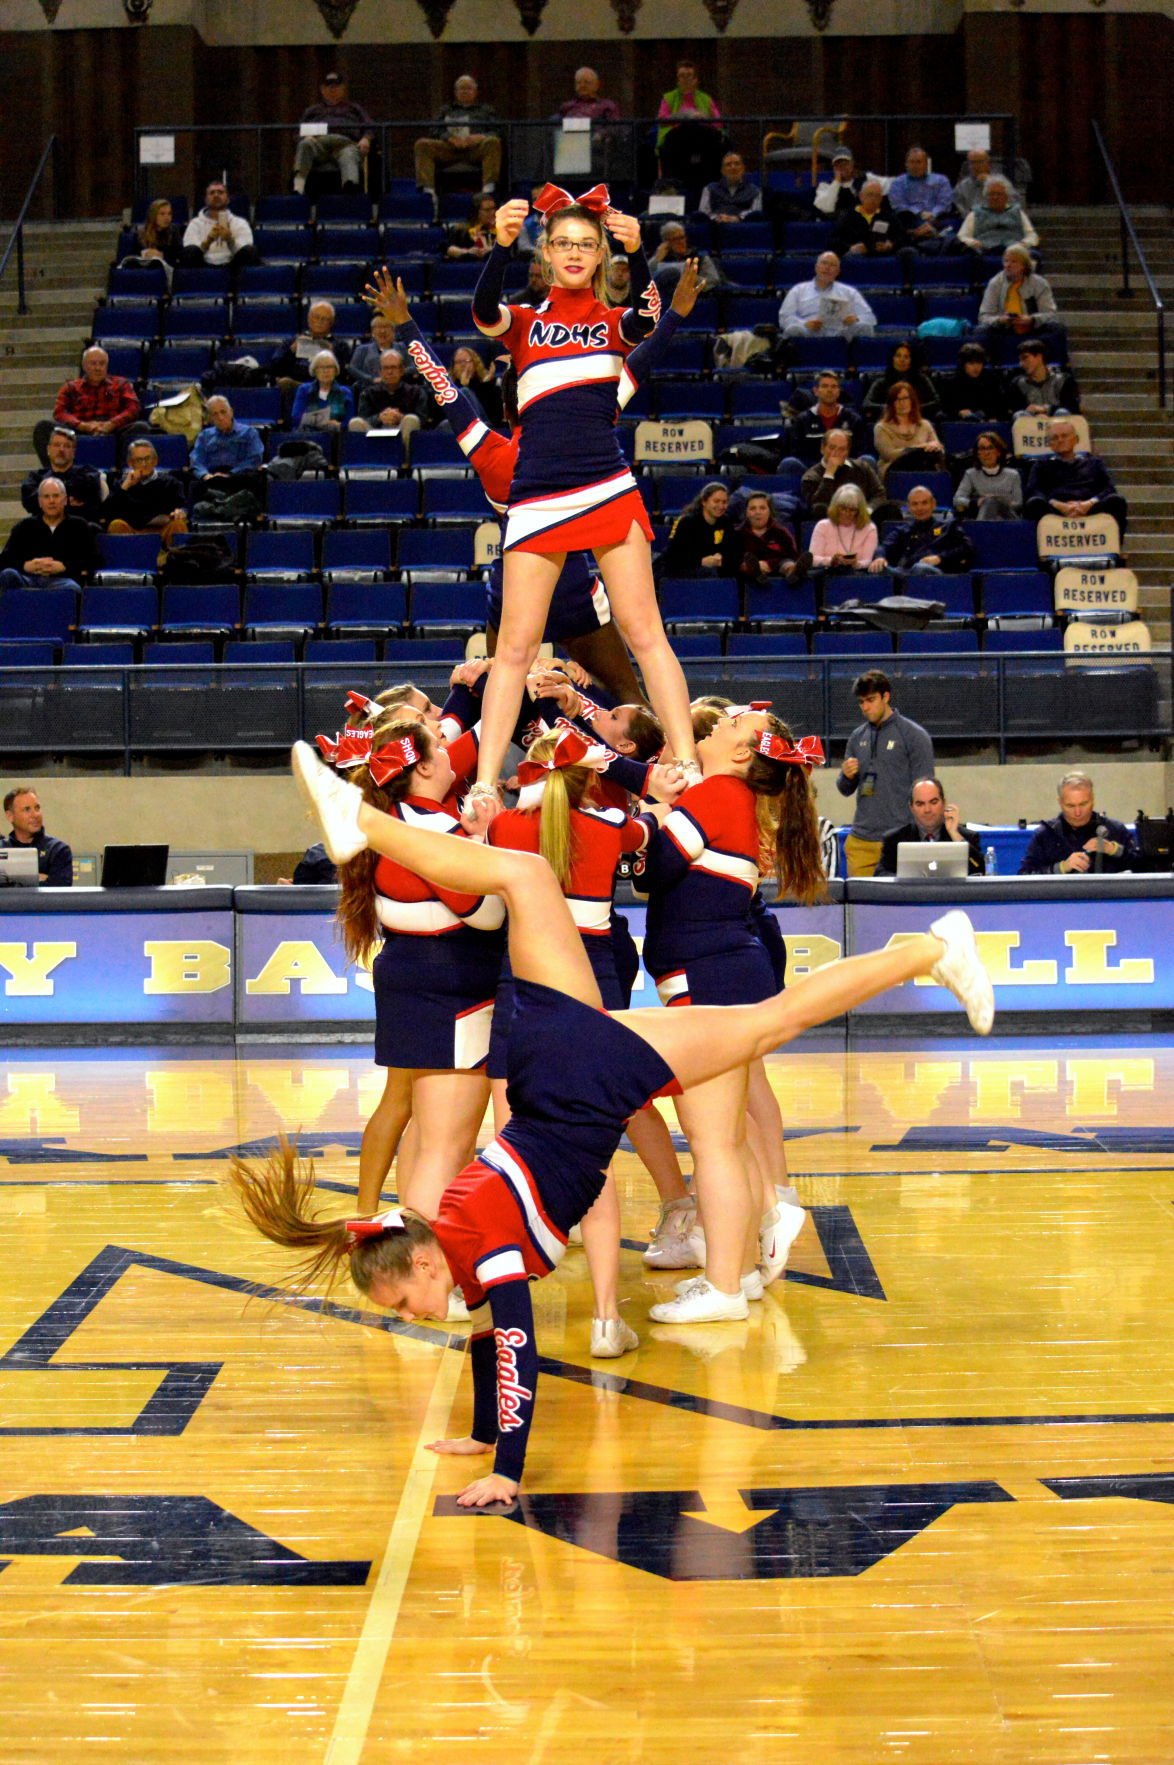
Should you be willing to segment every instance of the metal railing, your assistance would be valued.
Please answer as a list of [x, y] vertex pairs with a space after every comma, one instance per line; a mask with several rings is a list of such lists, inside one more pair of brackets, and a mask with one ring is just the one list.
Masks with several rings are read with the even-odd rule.
[[1129, 247], [1132, 246], [1154, 310], [1156, 322], [1157, 375], [1159, 406], [1165, 410], [1167, 402], [1165, 308], [1140, 241], [1100, 125], [1094, 118], [1091, 128], [1119, 215], [1120, 231], [1122, 284], [1117, 298], [1131, 299], [1135, 292], [1130, 281]]
[[18, 297], [17, 312], [24, 316], [29, 310], [26, 295], [24, 252], [24, 226], [31, 206], [46, 168], [55, 157], [60, 144], [56, 136], [50, 136], [27, 189], [15, 223], [13, 232], [0, 258], [0, 287], [11, 258], [15, 251]]

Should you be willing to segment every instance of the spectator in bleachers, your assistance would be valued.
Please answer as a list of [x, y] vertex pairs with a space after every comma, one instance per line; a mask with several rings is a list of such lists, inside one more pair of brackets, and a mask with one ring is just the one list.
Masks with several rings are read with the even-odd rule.
[[985, 875], [985, 862], [980, 835], [965, 824], [956, 805], [946, 801], [942, 782], [934, 776], [915, 780], [910, 797], [909, 816], [905, 825], [888, 834], [883, 843], [881, 857], [874, 875], [895, 875], [897, 867], [897, 846], [903, 843], [951, 841], [968, 845], [968, 875]]
[[813, 197], [813, 208], [817, 218], [835, 220], [854, 209], [865, 180], [863, 175], [857, 172], [852, 151], [842, 144], [834, 150], [831, 157], [831, 178], [817, 183]]
[[880, 553], [869, 565], [870, 572], [892, 570], [904, 573], [939, 574], [969, 571], [973, 560], [973, 548], [965, 530], [951, 513], [938, 513], [932, 491], [923, 486], [917, 486], [908, 493], [908, 518], [886, 534]]
[[980, 343], [968, 341], [961, 346], [956, 367], [951, 377], [939, 381], [942, 417], [956, 421], [972, 419], [991, 422], [1005, 419], [1009, 413], [1008, 389], [1002, 374], [990, 367], [986, 350]]
[[35, 847], [39, 855], [38, 871], [40, 883], [53, 887], [72, 887], [74, 882], [72, 850], [66, 842], [48, 835], [44, 829], [43, 813], [37, 792], [33, 786], [20, 786], [7, 791], [3, 801], [3, 807], [12, 831], [2, 843], [10, 849]]
[[383, 352], [393, 346], [395, 341], [395, 326], [384, 313], [374, 312], [370, 324], [370, 337], [355, 347], [348, 366], [348, 377], [356, 393], [360, 393], [377, 380], [380, 373], [380, 362]]
[[18, 588], [61, 587], [78, 589], [89, 582], [102, 563], [95, 529], [79, 516], [69, 515], [66, 489], [59, 477], [45, 476], [37, 491], [38, 512], [15, 523], [0, 556], [0, 592]]
[[874, 443], [883, 482], [894, 463], [901, 462], [901, 470], [942, 469], [945, 465], [944, 448], [932, 424], [922, 416], [917, 392], [907, 381], [896, 381], [891, 385], [884, 412], [874, 427]]
[[332, 354], [341, 371], [348, 367], [350, 358], [349, 346], [334, 334], [335, 309], [328, 300], [316, 300], [309, 306], [306, 317], [306, 329], [295, 337], [272, 357], [270, 368], [282, 397], [283, 420], [288, 421], [297, 389], [310, 380], [312, 360], [324, 350]]
[[[998, 168], [988, 150], [972, 149], [967, 154], [964, 168], [953, 190], [953, 204], [961, 216], [966, 216], [981, 199], [986, 181]], [[1012, 199], [1021, 204], [1020, 194], [1012, 187]]]
[[952, 243], [956, 219], [950, 181], [943, 174], [930, 171], [927, 153], [920, 145], [912, 145], [905, 155], [905, 171], [890, 181], [888, 198], [894, 213], [908, 217], [908, 238], [922, 252]]
[[873, 519], [878, 523], [887, 519], [900, 519], [900, 506], [886, 501], [882, 483], [874, 467], [868, 460], [850, 457], [851, 438], [847, 430], [837, 429], [829, 432], [824, 439], [821, 461], [803, 474], [800, 494], [807, 509], [817, 518], [825, 515], [836, 492], [845, 485], [854, 485], [860, 489]]
[[689, 59], [681, 59], [676, 66], [676, 86], [664, 93], [657, 114], [660, 124], [657, 139], [661, 176], [683, 182], [696, 202], [704, 185], [719, 175], [724, 139], [720, 126], [721, 112], [716, 100], [700, 88], [697, 65]]
[[419, 187], [435, 197], [437, 168], [469, 163], [479, 166], [483, 192], [493, 193], [500, 173], [502, 149], [501, 139], [487, 127], [498, 120], [492, 107], [480, 103], [477, 82], [471, 75], [463, 74], [455, 80], [453, 100], [436, 119], [433, 135], [417, 139], [414, 146], [416, 180]]
[[145, 427], [140, 422], [141, 409], [137, 395], [129, 379], [109, 375], [109, 357], [102, 347], [94, 344], [83, 353], [81, 377], [64, 383], [57, 396], [52, 419], [38, 421], [33, 432], [34, 446], [42, 464], [48, 464], [48, 441], [54, 427], [65, 427], [81, 435], [115, 435], [131, 430], [132, 426]]
[[710, 574], [731, 577], [736, 574], [742, 546], [737, 531], [728, 517], [729, 491], [722, 481], [710, 481], [703, 486], [698, 496], [691, 501], [673, 523], [667, 547], [660, 560], [659, 573], [663, 578], [686, 577]]
[[619, 107], [615, 100], [600, 96], [601, 81], [597, 71], [587, 65], [576, 69], [573, 79], [574, 97], [561, 105], [557, 114], [563, 118], [573, 118], [586, 119], [592, 122], [617, 122], [622, 119]]
[[160, 264], [170, 288], [173, 270], [178, 262], [182, 246], [182, 237], [179, 229], [173, 223], [173, 212], [171, 200], [159, 197], [150, 203], [143, 223], [137, 233], [137, 251], [123, 257], [119, 267], [148, 266], [152, 264]]
[[817, 375], [814, 384], [815, 400], [792, 417], [787, 429], [787, 446], [790, 453], [806, 464], [812, 464], [822, 456], [826, 439], [833, 430], [845, 431], [849, 438], [849, 452], [853, 455], [867, 451], [871, 439], [866, 425], [860, 415], [841, 400], [842, 384], [839, 373], [827, 368]]
[[1008, 179], [993, 173], [985, 182], [981, 201], [973, 206], [963, 221], [958, 233], [959, 243], [978, 252], [993, 253], [1003, 251], [1009, 244], [1022, 244], [1028, 247], [1036, 247], [1040, 241], [1025, 211], [1015, 199]]
[[879, 538], [877, 527], [871, 518], [863, 490], [854, 485], [845, 483], [833, 494], [825, 517], [818, 522], [811, 536], [810, 548], [813, 568], [841, 571], [867, 568], [875, 554]]
[[405, 379], [407, 363], [403, 350], [392, 346], [381, 354], [379, 378], [360, 392], [357, 411], [347, 425], [352, 432], [361, 433], [373, 428], [395, 430], [406, 440], [429, 420], [430, 402], [425, 388]]
[[190, 464], [198, 493], [205, 496], [209, 489], [218, 487], [231, 492], [248, 491], [262, 500], [264, 484], [263, 470], [264, 446], [259, 431], [251, 425], [237, 421], [228, 397], [218, 394], [207, 399], [208, 425], [202, 429], [193, 445]]
[[731, 150], [722, 158], [720, 178], [706, 185], [701, 195], [699, 210], [720, 223], [735, 223], [762, 211], [762, 189], [747, 177], [744, 159], [739, 152]]
[[1007, 445], [994, 431], [985, 431], [976, 438], [973, 460], [962, 476], [954, 495], [954, 509], [960, 517], [984, 520], [1018, 519], [1023, 512], [1023, 484], [1019, 472], [1009, 460]]
[[453, 353], [451, 367], [452, 378], [480, 408], [485, 421], [493, 427], [500, 427], [504, 420], [501, 388], [498, 382], [494, 365], [487, 365], [477, 348], [462, 344]]
[[764, 586], [776, 577], [794, 578], [799, 567], [799, 550], [793, 533], [778, 518], [770, 498], [765, 492], [750, 492], [745, 501], [743, 520], [737, 531], [741, 546], [738, 575], [749, 590]]
[[869, 383], [863, 402], [863, 413], [875, 421], [883, 414], [888, 403], [890, 390], [897, 382], [904, 382], [912, 387], [918, 398], [921, 415], [931, 420], [937, 415], [940, 404], [938, 389], [931, 375], [925, 367], [920, 345], [915, 338], [894, 342], [886, 368]]
[[[529, 260], [527, 271], [527, 285], [518, 298], [517, 304], [537, 307], [549, 300], [550, 286], [546, 279], [543, 261], [540, 254], [535, 252]], [[628, 276], [628, 283], [630, 288], [630, 270]], [[628, 261], [623, 259], [625, 269]]]
[[792, 286], [781, 303], [778, 323], [784, 335], [792, 337], [858, 335], [870, 335], [876, 327], [876, 315], [858, 289], [839, 281], [840, 261], [835, 252], [825, 251], [816, 259], [813, 280]]
[[449, 261], [480, 260], [492, 249], [495, 238], [496, 201], [493, 195], [483, 193], [473, 202], [467, 222], [451, 225], [447, 231], [447, 242], [444, 254]]
[[310, 380], [297, 388], [291, 412], [291, 425], [302, 430], [336, 432], [348, 425], [356, 413], [352, 391], [339, 381], [340, 363], [329, 349], [321, 349], [310, 362]]
[[362, 188], [363, 165], [372, 145], [374, 123], [363, 107], [349, 97], [346, 83], [337, 72], [329, 72], [320, 84], [320, 100], [308, 106], [301, 116], [302, 124], [326, 124], [326, 132], [301, 136], [295, 156], [293, 187], [298, 194], [304, 193], [308, 176], [315, 166], [331, 160], [338, 165], [343, 192], [358, 191]]
[[186, 531], [185, 495], [182, 484], [173, 474], [159, 471], [157, 450], [150, 440], [136, 439], [128, 446], [125, 471], [103, 505], [102, 518], [108, 532], [115, 534], [167, 533], [174, 530]]
[[1092, 778], [1080, 769], [1062, 775], [1058, 787], [1059, 816], [1042, 821], [1030, 840], [1019, 867], [1019, 874], [1122, 873], [1141, 865], [1137, 844], [1126, 826], [1094, 809], [1094, 790]]
[[41, 483], [47, 475], [58, 478], [66, 488], [68, 512], [93, 523], [99, 522], [101, 506], [109, 492], [106, 477], [95, 467], [76, 464], [77, 437], [74, 431], [65, 427], [55, 427], [50, 434], [48, 444], [49, 466], [31, 471], [24, 480], [21, 489], [21, 501], [30, 515], [39, 513], [37, 494]]
[[983, 294], [978, 319], [980, 341], [988, 342], [1009, 330], [1020, 336], [1063, 332], [1052, 290], [1046, 279], [1036, 272], [1032, 255], [1026, 246], [1010, 245], [1004, 253], [1002, 270], [990, 279]]
[[868, 179], [862, 185], [856, 205], [846, 206], [837, 216], [833, 244], [840, 255], [900, 256], [905, 267], [906, 281], [912, 277], [914, 252], [908, 244], [908, 217], [894, 212], [878, 179]]
[[836, 786], [842, 796], [856, 796], [854, 818], [844, 846], [849, 877], [861, 877], [873, 875], [882, 853], [884, 837], [904, 824], [915, 779], [934, 776], [933, 742], [924, 728], [899, 713], [891, 704], [891, 682], [881, 669], [869, 669], [856, 678], [852, 689], [864, 720], [850, 735]]
[[[626, 306], [630, 304], [631, 294], [631, 269], [629, 259], [623, 253], [613, 253], [607, 271], [607, 300], [609, 305]], [[531, 285], [533, 281], [533, 271], [534, 261], [538, 262], [539, 276], [544, 291], [547, 286], [542, 276], [541, 259], [531, 260]], [[527, 294], [531, 291], [528, 284]]]
[[1046, 358], [1046, 346], [1041, 339], [1027, 338], [1018, 347], [1019, 372], [1011, 377], [1011, 403], [1015, 415], [1025, 414], [1055, 416], [1075, 414], [1080, 412], [1080, 393], [1074, 376], [1062, 366], [1049, 367]]
[[724, 283], [725, 277], [712, 256], [691, 246], [685, 226], [680, 220], [669, 219], [660, 226], [659, 243], [651, 258], [650, 263], [654, 281], [665, 304], [669, 302], [685, 264], [691, 258], [697, 259], [702, 284], [705, 289], [713, 289]]
[[260, 265], [262, 261], [253, 241], [253, 233], [248, 220], [230, 211], [228, 187], [220, 180], [214, 180], [206, 187], [204, 207], [193, 216], [184, 232], [179, 264], [183, 267], [228, 267], [235, 276], [244, 267]]
[[1033, 464], [1027, 486], [1026, 516], [1036, 522], [1048, 513], [1056, 513], [1068, 517], [1082, 517], [1102, 510], [1116, 519], [1122, 540], [1126, 533], [1127, 502], [1117, 491], [1102, 460], [1092, 454], [1079, 451], [1077, 429], [1068, 417], [1054, 419], [1048, 426], [1052, 452]]

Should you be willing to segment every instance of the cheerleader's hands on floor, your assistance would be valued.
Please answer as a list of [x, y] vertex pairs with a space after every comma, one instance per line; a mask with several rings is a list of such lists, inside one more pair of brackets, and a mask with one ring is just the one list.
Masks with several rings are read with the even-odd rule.
[[518, 1484], [496, 1473], [492, 1473], [467, 1486], [457, 1497], [458, 1505], [468, 1508], [484, 1508], [497, 1504], [510, 1504], [517, 1498]]

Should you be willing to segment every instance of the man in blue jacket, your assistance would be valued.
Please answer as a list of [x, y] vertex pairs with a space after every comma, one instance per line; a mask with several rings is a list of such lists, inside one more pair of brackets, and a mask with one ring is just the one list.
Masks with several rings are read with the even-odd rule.
[[950, 513], [937, 513], [934, 495], [926, 486], [915, 486], [907, 497], [909, 517], [890, 531], [883, 542], [882, 551], [867, 568], [874, 574], [888, 569], [914, 573], [940, 574], [969, 571], [973, 558], [973, 548], [964, 529]]
[[72, 850], [67, 843], [45, 833], [43, 813], [35, 787], [23, 785], [10, 790], [4, 797], [3, 808], [12, 831], [2, 843], [10, 849], [34, 848], [38, 854], [39, 882], [54, 887], [72, 887], [74, 882]]
[[1126, 826], [1094, 810], [1093, 782], [1085, 772], [1076, 770], [1066, 773], [1058, 783], [1059, 816], [1043, 821], [1031, 838], [1018, 870], [1020, 874], [1122, 873], [1134, 869], [1139, 861], [1138, 847]]
[[1067, 418], [1057, 418], [1048, 426], [1052, 452], [1034, 465], [1028, 481], [1025, 511], [1027, 518], [1035, 521], [1052, 512], [1069, 517], [1079, 517], [1103, 511], [1116, 519], [1122, 540], [1126, 532], [1127, 503], [1117, 491], [1102, 460], [1091, 454], [1078, 451], [1076, 426]]

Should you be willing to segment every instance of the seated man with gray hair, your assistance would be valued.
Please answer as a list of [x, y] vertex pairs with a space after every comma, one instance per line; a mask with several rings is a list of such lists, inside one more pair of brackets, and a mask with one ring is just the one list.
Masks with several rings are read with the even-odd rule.
[[710, 291], [724, 282], [725, 278], [710, 254], [695, 249], [691, 246], [684, 223], [676, 219], [669, 219], [662, 224], [659, 231], [659, 243], [651, 258], [651, 268], [654, 281], [663, 300], [667, 303], [671, 298], [686, 261], [691, 257], [698, 257], [700, 277], [705, 290]]
[[21, 588], [64, 587], [76, 590], [88, 583], [102, 565], [95, 529], [82, 518], [68, 513], [66, 488], [60, 479], [47, 475], [37, 488], [38, 513], [15, 523], [0, 556], [0, 592]]
[[379, 378], [360, 394], [356, 415], [349, 421], [348, 428], [353, 432], [362, 433], [374, 428], [397, 431], [406, 441], [430, 416], [428, 396], [424, 388], [405, 379], [407, 362], [404, 350], [392, 346], [381, 353]]
[[984, 182], [981, 197], [965, 217], [957, 235], [959, 243], [977, 252], [988, 253], [1002, 252], [1010, 245], [1020, 245], [1030, 248], [1039, 245], [1039, 238], [1026, 213], [1016, 198], [1009, 180], [1001, 175], [992, 173]]
[[[248, 519], [260, 514], [264, 500], [264, 444], [257, 428], [236, 420], [232, 405], [224, 395], [216, 394], [207, 400], [208, 424], [196, 438], [191, 455], [193, 512], [198, 516], [203, 512], [196, 505], [210, 502], [219, 506], [233, 519]], [[256, 509], [251, 512], [247, 499], [248, 495], [256, 499]]]
[[125, 469], [118, 484], [103, 505], [102, 516], [108, 532], [115, 534], [138, 534], [186, 529], [185, 497], [182, 483], [172, 474], [159, 471], [157, 450], [149, 440], [135, 440], [128, 446]]
[[282, 419], [288, 422], [297, 388], [311, 378], [311, 362], [321, 351], [329, 351], [338, 363], [340, 375], [344, 375], [350, 360], [350, 346], [334, 336], [335, 309], [328, 300], [315, 300], [309, 306], [306, 316], [306, 328], [271, 357], [270, 368], [282, 397]]
[[1127, 827], [1095, 810], [1093, 781], [1085, 771], [1073, 770], [1062, 775], [1058, 787], [1059, 815], [1042, 822], [1033, 835], [1018, 869], [1020, 875], [1091, 873], [1117, 874], [1133, 870], [1140, 862], [1138, 847]]

